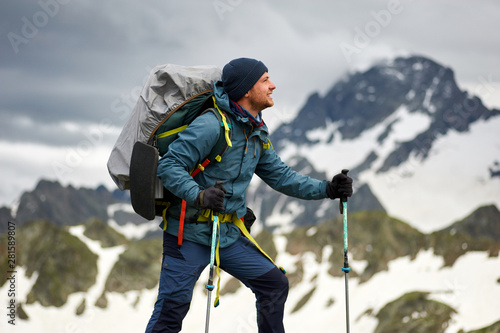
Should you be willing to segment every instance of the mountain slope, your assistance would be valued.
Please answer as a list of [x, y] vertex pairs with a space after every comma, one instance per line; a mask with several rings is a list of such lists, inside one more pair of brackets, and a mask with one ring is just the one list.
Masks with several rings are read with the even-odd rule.
[[429, 242], [428, 246], [434, 248], [434, 253], [443, 257], [445, 266], [452, 266], [459, 257], [469, 251], [488, 251], [489, 255], [498, 257], [500, 249], [500, 238], [498, 237], [500, 230], [500, 213], [497, 207], [493, 205], [480, 207], [468, 216], [461, 220], [454, 223], [450, 226], [438, 231], [431, 233], [428, 238]]
[[[424, 234], [411, 226], [382, 212], [358, 212], [349, 214], [350, 263], [353, 270], [350, 277], [352, 327], [357, 331], [372, 332], [393, 322], [403, 322], [403, 327], [409, 327], [425, 320], [429, 328], [446, 324], [450, 328], [442, 331], [454, 333], [460, 328], [470, 330], [488, 326], [499, 319], [495, 310], [500, 304], [500, 274], [498, 270], [500, 241], [483, 236], [498, 229], [498, 208], [487, 206], [478, 209], [453, 225], [455, 232], [448, 228], [432, 234]], [[20, 243], [19, 256], [23, 267], [18, 269], [20, 278], [39, 275], [33, 283], [19, 281], [18, 300], [28, 320], [18, 321], [19, 332], [54, 332], [62, 329], [71, 322], [90, 331], [99, 331], [105, 328], [109, 331], [138, 330], [143, 329], [152, 310], [160, 271], [161, 239], [127, 240], [97, 220], [91, 220], [82, 225], [70, 227], [70, 233], [52, 223], [36, 221], [17, 228]], [[344, 319], [342, 258], [342, 222], [340, 218], [309, 227], [297, 227], [289, 233], [271, 235], [268, 230], [256, 235], [264, 249], [272, 253], [278, 263], [287, 269], [291, 287], [285, 321], [288, 332], [301, 332], [306, 328], [323, 332], [336, 323], [341, 330]], [[223, 272], [221, 306], [213, 311], [213, 329], [224, 332], [239, 329], [255, 330], [254, 295]], [[202, 330], [206, 299], [202, 278], [195, 288], [194, 300], [184, 326], [187, 331]], [[443, 311], [443, 317], [424, 318], [423, 314], [426, 308], [435, 308]], [[64, 295], [49, 287], [59, 284], [74, 288]], [[403, 295], [412, 292], [425, 293], [415, 302]], [[393, 312], [391, 302], [404, 304], [405, 311]], [[7, 257], [4, 252], [6, 236], [0, 242], [0, 253], [3, 259]], [[474, 307], [482, 307], [481, 315], [468, 316]], [[475, 222], [481, 227], [471, 230], [465, 227]], [[47, 311], [46, 305], [58, 305], [58, 310]], [[463, 247], [464, 239], [467, 243], [480, 245]], [[118, 322], [109, 320], [117, 316], [122, 319]], [[5, 284], [0, 289], [2, 293], [9, 287]], [[447, 240], [439, 240], [440, 235], [446, 235]], [[50, 258], [51, 265], [41, 258]], [[449, 245], [440, 250], [439, 244]], [[416, 312], [419, 317], [407, 316]], [[100, 270], [95, 272], [96, 263]]]
[[442, 230], [444, 232], [449, 232], [453, 234], [459, 233], [468, 234], [474, 237], [482, 237], [499, 242], [500, 240], [500, 212], [495, 205], [487, 205], [479, 208], [462, 220], [454, 223], [450, 226]]
[[380, 323], [377, 327], [374, 333], [403, 332], [411, 332], [420, 333], [431, 332], [440, 333], [444, 332], [448, 326], [453, 314], [457, 311], [442, 303], [427, 299], [429, 293], [421, 292], [412, 292], [404, 295], [398, 299], [389, 303], [382, 308], [376, 316]]
[[[54, 306], [59, 307], [65, 304], [70, 294], [77, 292], [86, 291], [94, 284], [97, 274], [97, 255], [91, 252], [85, 244], [65, 230], [50, 222], [41, 220], [28, 222], [23, 227], [16, 230], [17, 258], [16, 265], [24, 268], [28, 279], [37, 273], [36, 281], [26, 298], [27, 305], [37, 302], [44, 306]], [[2, 260], [6, 260], [7, 238], [3, 237], [0, 241], [1, 245], [0, 253]], [[7, 279], [1, 279], [0, 286], [5, 283]], [[7, 267], [7, 263], [2, 267]], [[6, 272], [4, 274], [11, 274]]]

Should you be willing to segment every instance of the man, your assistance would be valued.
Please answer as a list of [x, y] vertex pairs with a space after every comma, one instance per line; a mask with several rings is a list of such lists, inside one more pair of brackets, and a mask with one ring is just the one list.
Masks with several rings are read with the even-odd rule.
[[189, 308], [195, 283], [210, 260], [211, 224], [202, 219], [196, 220], [201, 210], [208, 209], [220, 213], [219, 218], [228, 222], [220, 224], [219, 251], [221, 268], [238, 279], [256, 295], [257, 323], [260, 333], [284, 332], [283, 322], [284, 306], [288, 293], [288, 281], [285, 274], [270, 261], [241, 231], [233, 222], [246, 214], [246, 190], [254, 173], [274, 189], [288, 195], [303, 199], [314, 200], [352, 195], [352, 179], [342, 174], [336, 175], [331, 182], [318, 180], [298, 174], [280, 160], [269, 141], [267, 128], [262, 119], [261, 111], [274, 105], [272, 94], [276, 87], [270, 79], [267, 68], [260, 60], [240, 58], [231, 61], [223, 68], [222, 79], [214, 84], [215, 105], [230, 118], [232, 129], [232, 143], [219, 163], [215, 163], [193, 178], [188, 173], [207, 156], [221, 134], [219, 121], [215, 115], [209, 112], [195, 119], [169, 147], [168, 151], [159, 162], [157, 173], [165, 187], [178, 197], [186, 201], [188, 206], [186, 216], [195, 216], [195, 220], [184, 225], [182, 246], [178, 246], [177, 241], [179, 225], [180, 205], [175, 205], [169, 209], [163, 244], [163, 258], [158, 297], [146, 332], [177, 332], [181, 330], [182, 322]]

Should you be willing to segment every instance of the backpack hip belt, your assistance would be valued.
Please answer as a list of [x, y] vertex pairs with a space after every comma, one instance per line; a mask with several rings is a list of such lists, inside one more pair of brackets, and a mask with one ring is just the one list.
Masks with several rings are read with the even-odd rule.
[[[228, 214], [219, 214], [218, 216], [217, 223], [232, 223], [236, 225], [240, 230], [243, 236], [250, 240], [255, 247], [269, 260], [285, 274], [286, 274], [286, 270], [282, 266], [277, 266], [272, 258], [265, 252], [251, 235], [246, 228], [244, 223], [243, 218], [238, 218], [236, 213], [232, 213]], [[221, 282], [220, 273], [220, 260], [219, 247], [220, 239], [217, 239], [217, 242], [215, 255], [216, 267], [216, 271], [218, 278], [216, 295], [215, 302], [215, 306], [219, 306], [219, 300], [220, 280]], [[213, 221], [213, 214], [211, 210], [207, 209], [200, 216], [198, 220], [200, 222], [206, 222]], [[220, 226], [218, 225], [218, 229], [220, 233]]]

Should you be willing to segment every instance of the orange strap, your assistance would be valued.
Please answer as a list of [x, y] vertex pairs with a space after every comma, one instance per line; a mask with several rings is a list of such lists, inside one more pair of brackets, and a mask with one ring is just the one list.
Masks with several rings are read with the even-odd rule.
[[[182, 200], [181, 212], [179, 221], [178, 240], [178, 245], [181, 246], [183, 242], [183, 233], [185, 217], [186, 209], [186, 204], [187, 204], [185, 200]], [[210, 161], [207, 157], [202, 163], [198, 165], [198, 167], [191, 172], [191, 176], [194, 177], [201, 171], [203, 171], [206, 166], [210, 163]]]
[[198, 165], [198, 167], [191, 172], [191, 176], [194, 177], [201, 171], [203, 171], [206, 166], [210, 163], [210, 161], [207, 157], [202, 163]]
[[183, 242], [183, 232], [185, 216], [186, 208], [186, 201], [184, 200], [182, 200], [181, 212], [180, 217], [179, 223], [178, 240], [178, 245], [181, 246]]

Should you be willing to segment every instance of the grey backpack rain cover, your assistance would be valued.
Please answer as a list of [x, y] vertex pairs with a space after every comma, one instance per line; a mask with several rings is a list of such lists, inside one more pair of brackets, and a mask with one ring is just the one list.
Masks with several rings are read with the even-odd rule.
[[130, 189], [130, 167], [133, 148], [136, 142], [148, 143], [161, 121], [183, 104], [187, 100], [205, 91], [213, 89], [214, 82], [221, 79], [221, 70], [215, 66], [184, 66], [168, 64], [155, 67], [151, 72], [142, 90], [139, 98], [128, 120], [124, 126], [111, 152], [107, 165], [109, 173], [119, 189], [124, 190]]

